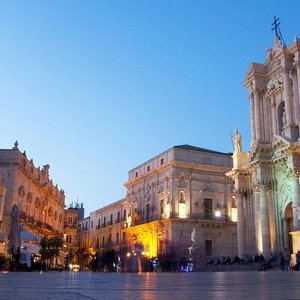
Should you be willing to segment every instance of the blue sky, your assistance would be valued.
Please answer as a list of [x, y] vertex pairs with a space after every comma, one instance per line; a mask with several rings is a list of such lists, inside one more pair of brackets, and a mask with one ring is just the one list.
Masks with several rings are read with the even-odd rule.
[[17, 139], [21, 151], [26, 150], [29, 159], [33, 158], [36, 167], [50, 164], [50, 177], [66, 192], [66, 205], [79, 198], [79, 202], [83, 202], [87, 213], [125, 197], [126, 191], [123, 185], [127, 180], [127, 173], [131, 169], [174, 145], [187, 144], [225, 152], [232, 152], [232, 145], [229, 133], [238, 128], [242, 134], [244, 151], [248, 149], [250, 137], [249, 102], [246, 89], [242, 85], [246, 73], [251, 62], [264, 62], [266, 56], [265, 49], [272, 47], [274, 35], [270, 28], [274, 16], [280, 17], [282, 33], [287, 44], [291, 43], [296, 35], [300, 35], [299, 21], [300, 2], [296, 0], [286, 1], [190, 1], [163, 0], [140, 1], [76, 1], [72, 0], [48, 1], [6, 1], [0, 0], [0, 58], [1, 148], [11, 148]]

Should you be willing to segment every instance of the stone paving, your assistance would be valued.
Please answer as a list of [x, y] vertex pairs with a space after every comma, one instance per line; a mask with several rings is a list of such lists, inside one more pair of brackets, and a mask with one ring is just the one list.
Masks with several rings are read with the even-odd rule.
[[182, 273], [122, 273], [46, 272], [42, 273], [34, 272], [23, 273], [17, 272], [0, 273], [0, 299], [42, 300], [53, 299], [57, 300], [82, 299], [135, 299], [215, 299], [300, 299], [300, 272], [257, 272], [216, 272]]

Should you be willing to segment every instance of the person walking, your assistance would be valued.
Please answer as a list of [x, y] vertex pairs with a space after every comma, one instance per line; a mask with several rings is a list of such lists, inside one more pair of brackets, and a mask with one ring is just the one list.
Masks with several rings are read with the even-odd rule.
[[300, 263], [300, 251], [298, 250], [296, 254], [296, 261], [295, 270], [298, 271], [299, 271]]

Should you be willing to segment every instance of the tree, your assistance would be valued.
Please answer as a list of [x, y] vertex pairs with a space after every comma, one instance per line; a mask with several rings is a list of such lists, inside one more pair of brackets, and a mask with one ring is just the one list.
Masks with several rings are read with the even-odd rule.
[[63, 240], [62, 238], [58, 236], [55, 236], [49, 239], [45, 237], [41, 239], [40, 244], [41, 248], [40, 253], [43, 261], [46, 261], [51, 259], [59, 255], [60, 248], [63, 246]]

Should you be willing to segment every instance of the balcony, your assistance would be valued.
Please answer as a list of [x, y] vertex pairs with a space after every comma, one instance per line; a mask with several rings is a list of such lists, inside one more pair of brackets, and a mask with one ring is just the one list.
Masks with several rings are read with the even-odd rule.
[[[196, 219], [198, 220], [210, 222], [225, 223], [228, 221], [228, 216], [224, 214], [221, 214], [221, 216], [217, 217], [212, 213], [194, 213], [184, 219]], [[136, 220], [133, 220], [132, 223], [133, 226], [139, 225], [152, 222], [153, 221], [165, 219], [159, 214], [155, 214], [157, 215], [150, 216], [146, 218], [141, 218], [141, 217]], [[182, 219], [175, 215], [172, 215], [171, 214], [170, 219]]]
[[228, 216], [222, 213], [220, 217], [216, 217], [213, 213], [213, 212], [210, 213], [195, 213], [191, 214], [189, 218], [194, 219], [210, 221], [216, 222], [220, 222], [224, 223], [228, 221]]

